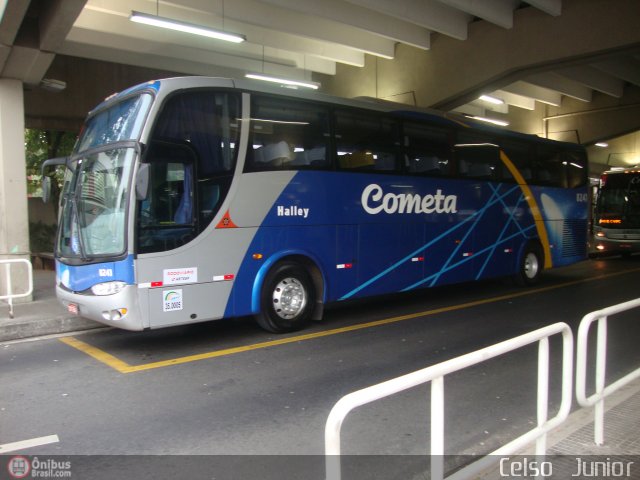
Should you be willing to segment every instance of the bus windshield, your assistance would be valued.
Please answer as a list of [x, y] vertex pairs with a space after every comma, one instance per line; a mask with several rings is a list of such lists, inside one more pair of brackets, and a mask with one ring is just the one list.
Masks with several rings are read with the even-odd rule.
[[618, 222], [607, 222], [607, 227], [612, 228], [640, 228], [640, 175], [628, 174], [613, 174], [607, 176], [606, 181], [601, 189], [598, 201], [598, 213], [604, 216], [615, 215], [624, 217]]
[[123, 255], [127, 252], [126, 229], [132, 170], [139, 150], [137, 141], [152, 100], [152, 95], [144, 93], [139, 95], [127, 97], [121, 101], [101, 110], [89, 117], [78, 140], [73, 154], [68, 163], [70, 174], [66, 175], [61, 204], [62, 211], [61, 224], [58, 234], [57, 252], [59, 256], [81, 262]]
[[73, 173], [65, 189], [62, 201], [62, 221], [58, 241], [58, 255], [67, 258], [76, 258], [86, 261], [97, 258], [118, 256], [126, 253], [126, 223], [130, 181], [138, 148], [133, 144], [129, 146], [115, 146], [111, 149], [98, 151], [87, 155], [73, 158], [70, 165]]
[[138, 139], [153, 97], [146, 93], [141, 95], [125, 98], [121, 102], [99, 111], [88, 119], [79, 138], [75, 148], [75, 154], [97, 147], [122, 141]]

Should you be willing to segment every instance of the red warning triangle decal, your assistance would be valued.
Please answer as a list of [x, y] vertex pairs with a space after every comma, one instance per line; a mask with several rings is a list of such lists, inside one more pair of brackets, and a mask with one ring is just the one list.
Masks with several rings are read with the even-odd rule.
[[229, 212], [228, 210], [224, 215], [223, 217], [216, 227], [216, 228], [220, 229], [225, 228], [238, 228], [231, 219]]

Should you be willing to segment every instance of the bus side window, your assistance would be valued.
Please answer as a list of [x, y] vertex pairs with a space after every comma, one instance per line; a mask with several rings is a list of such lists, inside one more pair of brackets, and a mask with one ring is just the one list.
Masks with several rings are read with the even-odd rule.
[[328, 154], [329, 135], [328, 112], [326, 108], [315, 104], [288, 99], [284, 100], [278, 98], [254, 95], [252, 98], [249, 149], [246, 156], [245, 171], [293, 170], [310, 169], [324, 169], [330, 167], [330, 158]]
[[491, 180], [499, 180], [501, 177], [501, 163], [499, 159], [499, 150], [498, 146], [490, 143], [479, 143], [478, 140], [472, 140], [473, 144], [465, 141], [470, 139], [459, 138], [464, 143], [457, 143], [454, 147], [458, 176], [464, 178], [482, 179]]
[[586, 165], [587, 161], [583, 152], [573, 151], [565, 151], [562, 155], [566, 173], [567, 185], [568, 188], [577, 188], [586, 185], [587, 181], [587, 170]]
[[201, 225], [208, 225], [218, 209], [218, 205], [222, 196], [221, 193], [221, 185], [216, 180], [206, 180], [198, 182], [199, 214], [199, 220]]
[[[141, 252], [159, 251], [177, 247], [190, 240], [210, 224], [230, 186], [235, 168], [239, 130], [238, 112], [240, 108], [239, 95], [209, 90], [197, 90], [177, 93], [169, 97], [163, 105], [154, 129], [144, 160], [150, 164], [150, 196], [141, 202], [139, 241]], [[167, 164], [182, 164], [182, 173], [173, 172], [173, 176], [179, 176], [183, 181], [168, 181]]]
[[196, 233], [194, 178], [197, 156], [191, 145], [170, 142], [152, 141], [145, 159], [149, 164], [149, 186], [146, 198], [139, 202], [139, 223], [138, 242], [141, 253], [151, 252], [176, 248], [192, 239]]
[[257, 169], [262, 170], [277, 170], [287, 166], [293, 160], [292, 150], [288, 143], [283, 140], [265, 144], [254, 149], [253, 154], [253, 162]]
[[450, 170], [451, 164], [451, 151], [449, 139], [450, 132], [445, 129], [425, 124], [409, 122], [405, 122], [403, 126], [403, 130], [405, 142], [405, 165], [407, 170], [410, 174], [432, 176], [447, 176], [451, 174]]
[[[525, 184], [529, 184], [533, 179], [532, 147], [530, 143], [510, 139], [501, 141], [500, 146], [506, 157], [506, 161], [510, 162], [517, 170]], [[503, 181], [515, 182], [516, 181], [505, 162], [501, 162], [502, 164]]]
[[389, 117], [372, 114], [362, 114], [356, 111], [337, 111], [335, 115], [336, 125], [336, 141], [338, 168], [342, 170], [378, 172], [383, 173], [397, 173], [401, 171], [398, 159], [398, 154], [400, 150], [399, 131], [399, 123]]
[[566, 187], [565, 169], [562, 163], [561, 152], [556, 148], [539, 145], [536, 160], [534, 171], [534, 183], [541, 185], [555, 187]]

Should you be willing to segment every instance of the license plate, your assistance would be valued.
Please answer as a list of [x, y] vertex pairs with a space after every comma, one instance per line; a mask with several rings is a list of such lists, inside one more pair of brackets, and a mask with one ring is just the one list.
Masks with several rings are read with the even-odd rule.
[[71, 303], [67, 305], [67, 308], [69, 312], [77, 315], [78, 313], [79, 315], [79, 309], [77, 304], [76, 304]]

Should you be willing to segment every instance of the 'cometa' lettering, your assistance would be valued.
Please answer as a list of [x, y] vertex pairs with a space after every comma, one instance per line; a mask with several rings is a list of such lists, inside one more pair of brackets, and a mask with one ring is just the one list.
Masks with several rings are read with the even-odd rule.
[[444, 195], [441, 190], [437, 189], [435, 194], [430, 194], [423, 196], [416, 194], [406, 194], [384, 193], [382, 187], [376, 184], [370, 184], [363, 190], [361, 198], [362, 206], [367, 213], [374, 215], [383, 212], [389, 214], [402, 213], [400, 214], [443, 213], [457, 213], [457, 195]]

